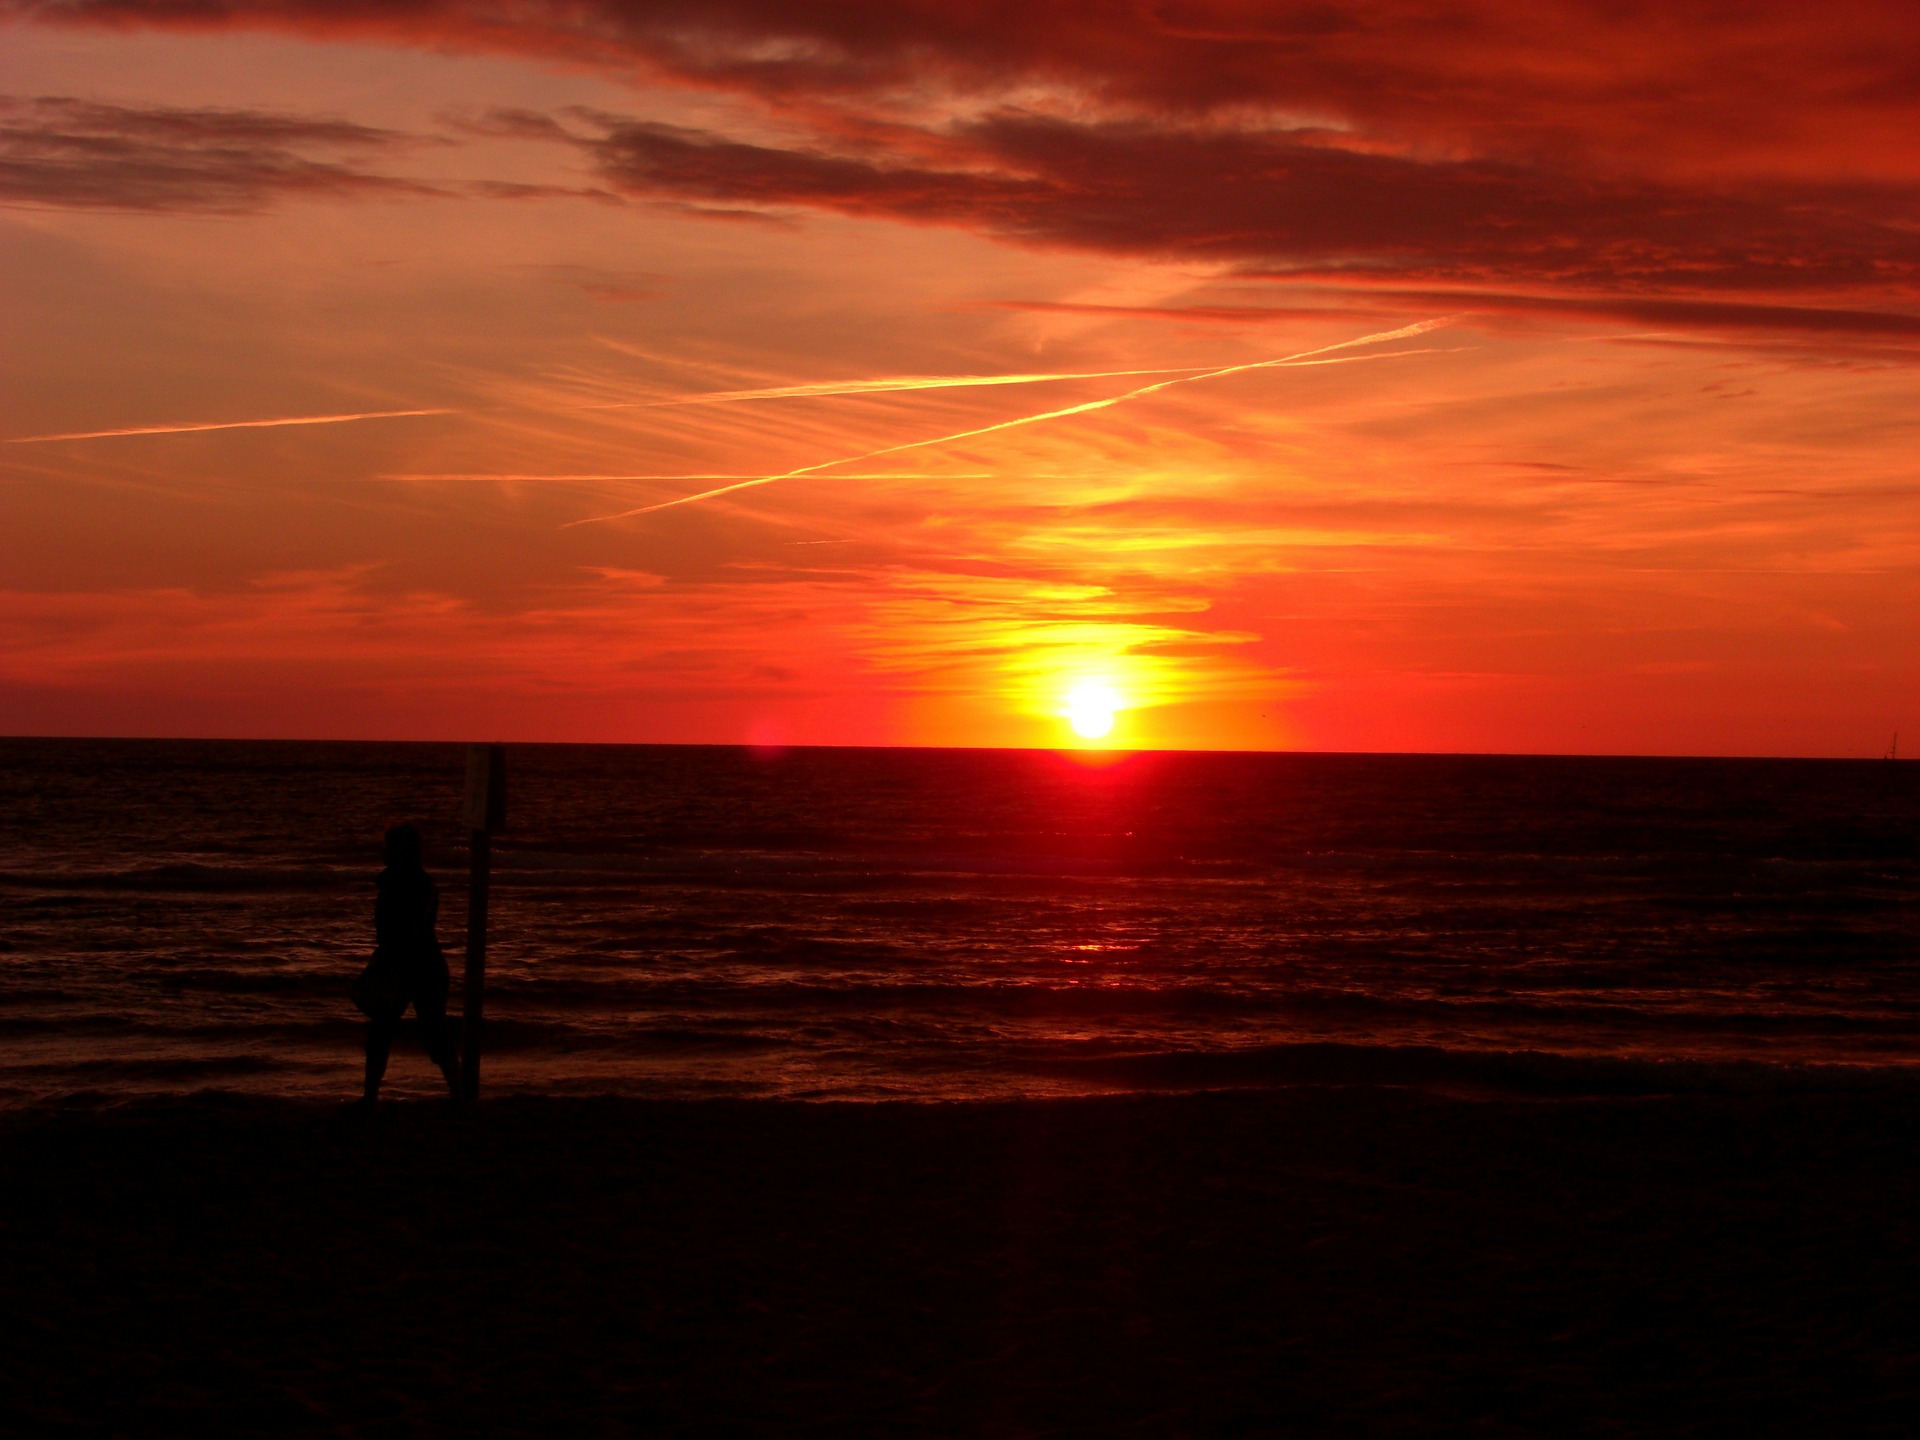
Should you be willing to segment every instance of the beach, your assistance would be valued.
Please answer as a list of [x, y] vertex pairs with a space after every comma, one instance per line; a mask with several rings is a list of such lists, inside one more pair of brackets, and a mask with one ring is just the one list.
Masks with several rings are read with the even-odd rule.
[[1912, 767], [1809, 762], [1390, 756], [1136, 755], [1099, 768], [1041, 753], [797, 750], [776, 758], [720, 747], [515, 747], [515, 821], [495, 851], [481, 1104], [456, 1111], [412, 1033], [401, 1034], [380, 1108], [356, 1114], [363, 1024], [347, 993], [371, 943], [378, 837], [393, 817], [422, 816], [455, 964], [466, 914], [453, 746], [6, 741], [0, 783], [0, 1307], [0, 1432], [36, 1435], [665, 1436], [1909, 1435], [1920, 1412], [1919, 1171], [1907, 1138], [1920, 1088]]
[[0, 1129], [0, 1302], [14, 1323], [0, 1359], [0, 1427], [19, 1434], [670, 1435], [1907, 1434], [1920, 1407], [1920, 1319], [1910, 1098], [1894, 1091], [1549, 1096], [1355, 1084], [945, 1105], [502, 1098], [465, 1114], [431, 1101], [387, 1104], [377, 1113], [222, 1093], [14, 1111]]

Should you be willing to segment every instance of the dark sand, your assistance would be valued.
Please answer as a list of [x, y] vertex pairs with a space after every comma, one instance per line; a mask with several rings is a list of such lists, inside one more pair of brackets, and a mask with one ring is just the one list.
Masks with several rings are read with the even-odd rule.
[[1920, 1429], [1920, 1266], [1914, 1223], [1920, 1178], [1904, 1102], [1843, 1095], [1466, 1100], [1384, 1087], [941, 1107], [503, 1100], [463, 1118], [438, 1105], [391, 1105], [376, 1118], [223, 1098], [12, 1117], [2, 1125], [0, 1428], [19, 1434], [679, 1435], [1912, 1434]]

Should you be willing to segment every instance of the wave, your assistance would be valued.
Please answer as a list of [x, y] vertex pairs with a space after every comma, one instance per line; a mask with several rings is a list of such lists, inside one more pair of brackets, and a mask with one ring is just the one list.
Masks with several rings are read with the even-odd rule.
[[327, 890], [370, 888], [372, 872], [317, 865], [271, 867], [184, 862], [149, 865], [116, 870], [65, 869], [43, 870], [0, 870], [0, 886], [36, 891], [176, 892], [197, 893]]
[[38, 1077], [43, 1084], [55, 1077], [70, 1084], [80, 1082], [97, 1085], [119, 1082], [190, 1081], [223, 1077], [256, 1077], [295, 1068], [271, 1056], [249, 1055], [217, 1056], [95, 1057], [60, 1065], [34, 1067], [30, 1071], [22, 1067], [9, 1067], [5, 1073], [15, 1082], [9, 1087], [17, 1092], [26, 1089], [17, 1083], [22, 1077]]
[[1311, 1084], [1429, 1087], [1528, 1096], [1652, 1096], [1669, 1094], [1895, 1092], [1920, 1098], [1920, 1064], [1777, 1063], [1747, 1059], [1678, 1058], [1460, 1049], [1421, 1045], [1380, 1045], [1310, 1042], [1205, 1052], [1169, 1052], [1088, 1058], [1031, 1059], [1026, 1064], [1034, 1073], [1123, 1089], [1209, 1089]]
[[[643, 853], [598, 849], [575, 851], [518, 850], [509, 842], [494, 852], [493, 884], [506, 889], [556, 890], [692, 886], [707, 890], [839, 893], [921, 891], [952, 886], [997, 888], [1078, 879], [1241, 885], [1281, 879], [1290, 874], [1346, 873], [1412, 884], [1438, 881], [1473, 892], [1511, 893], [1548, 882], [1544, 894], [1563, 894], [1566, 881], [1644, 882], [1669, 891], [1682, 880], [1792, 875], [1875, 882], [1888, 890], [1881, 903], [1893, 903], [1907, 876], [1866, 874], [1859, 859], [1735, 855], [1470, 853], [1414, 850], [1265, 850], [1227, 855], [1197, 853], [1109, 854], [1027, 847], [1004, 851], [817, 849], [656, 849]], [[161, 861], [122, 868], [67, 866], [0, 869], [0, 887], [39, 891], [218, 892], [348, 890], [369, 887], [376, 865], [291, 859], [285, 864], [227, 864], [202, 860]], [[464, 857], [456, 854], [433, 867], [448, 891], [464, 887]], [[1874, 897], [1849, 891], [1834, 902], [1849, 906]], [[903, 905], [939, 903], [932, 895]]]
[[[89, 1057], [73, 1053], [99, 1041], [168, 1052], [165, 1064], [223, 1064], [238, 1054], [267, 1065], [277, 1058], [300, 1053], [358, 1054], [367, 1022], [343, 1003], [335, 1012], [306, 1019], [272, 1019], [240, 1023], [153, 1014], [101, 1013], [76, 1016], [0, 1016], [0, 1039], [52, 1042], [58, 1049], [51, 1059], [0, 1061], [0, 1072], [134, 1063], [135, 1056], [108, 1054]], [[502, 1016], [485, 1020], [485, 1046], [489, 1052], [559, 1055], [588, 1054], [648, 1058], [694, 1052], [747, 1054], [795, 1048], [795, 1037], [742, 1022], [730, 1026], [707, 1019], [691, 1024], [672, 1016], [650, 1025], [572, 1024], [551, 1019]], [[410, 1045], [420, 1022], [411, 1011], [400, 1023], [401, 1045]], [[196, 1049], [212, 1053], [199, 1057], [177, 1053]], [[457, 1033], [461, 1022], [456, 1014], [448, 1022]]]
[[[881, 1066], [846, 1065], [843, 1073], [766, 1071], [752, 1058], [776, 1045], [765, 1035], [724, 1037], [701, 1031], [662, 1031], [636, 1046], [631, 1036], [596, 1045], [585, 1035], [557, 1047], [549, 1034], [537, 1045], [521, 1027], [488, 1023], [493, 1093], [573, 1093], [585, 1085], [595, 1093], [685, 1100], [716, 1094], [754, 1094], [812, 1100], [887, 1099], [935, 1103], [984, 1098], [1035, 1099], [1079, 1094], [1162, 1093], [1327, 1088], [1420, 1090], [1466, 1101], [1849, 1095], [1920, 1101], [1920, 1066], [1816, 1063], [1457, 1049], [1437, 1046], [1304, 1042], [1229, 1050], [1087, 1055], [1028, 1055], [1021, 1059], [924, 1055]], [[0, 1068], [0, 1104], [38, 1103], [55, 1094], [190, 1093], [224, 1081], [255, 1091], [295, 1094], [345, 1084], [357, 1055], [335, 1046], [326, 1053], [288, 1048], [271, 1054], [72, 1057], [63, 1063]], [[396, 1082], [420, 1067], [403, 1039]]]

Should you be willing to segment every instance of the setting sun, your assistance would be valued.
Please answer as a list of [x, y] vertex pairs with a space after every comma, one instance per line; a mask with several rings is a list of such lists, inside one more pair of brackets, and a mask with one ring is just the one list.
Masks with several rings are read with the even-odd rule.
[[[1920, 0], [0, 0], [0, 1024], [29, 1038], [0, 1059], [0, 1231], [50, 1235], [22, 1265], [0, 1237], [0, 1293], [35, 1323], [0, 1355], [0, 1408], [111, 1433], [184, 1398], [216, 1434], [271, 1408], [293, 1439], [401, 1414], [397, 1365], [364, 1377], [335, 1353], [405, 1354], [405, 1412], [454, 1429], [889, 1432], [905, 1428], [1194, 1434], [1505, 1430], [1661, 1433], [1693, 1414], [1743, 1434], [1887, 1431], [1920, 1391], [1920, 1147], [1887, 1145], [1888, 1116], [1919, 1098], [1920, 795]], [[364, 1303], [403, 1271], [429, 1306]]]
[[1920, 96], [1903, 59], [1920, 45], [1920, 4], [1671, 6], [1646, 22], [1633, 7], [1467, 0], [1444, 45], [1419, 4], [1318, 0], [1312, 12], [1363, 18], [1299, 28], [1275, 0], [1163, 5], [1025, 5], [1011, 28], [983, 4], [481, 0], [345, 6], [318, 0], [0, 0], [0, 300], [13, 298], [0, 357], [0, 733], [164, 735], [894, 747], [1878, 755], [1920, 728], [1920, 529], [1907, 420], [1920, 359]]
[[1077, 685], [1069, 692], [1065, 714], [1074, 732], [1082, 738], [1093, 740], [1104, 738], [1112, 731], [1116, 711], [1121, 708], [1121, 702], [1110, 686], [1098, 681], [1086, 681]]

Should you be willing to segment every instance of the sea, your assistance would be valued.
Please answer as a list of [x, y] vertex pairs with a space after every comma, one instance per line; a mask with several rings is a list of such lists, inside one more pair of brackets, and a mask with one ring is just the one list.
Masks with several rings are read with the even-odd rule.
[[[1920, 765], [1886, 761], [509, 745], [506, 824], [493, 842], [482, 1092], [928, 1101], [1301, 1084], [1387, 1084], [1552, 1095], [1913, 1085], [1920, 1068]], [[459, 1008], [470, 859], [460, 817], [466, 752], [453, 744], [0, 739], [0, 1104], [16, 1107], [211, 1090], [329, 1102], [357, 1094], [364, 1024], [348, 994], [369, 953], [382, 832], [406, 819], [424, 831]], [[402, 1034], [388, 1073], [388, 1094], [424, 1098], [444, 1089], [413, 1034]]]

